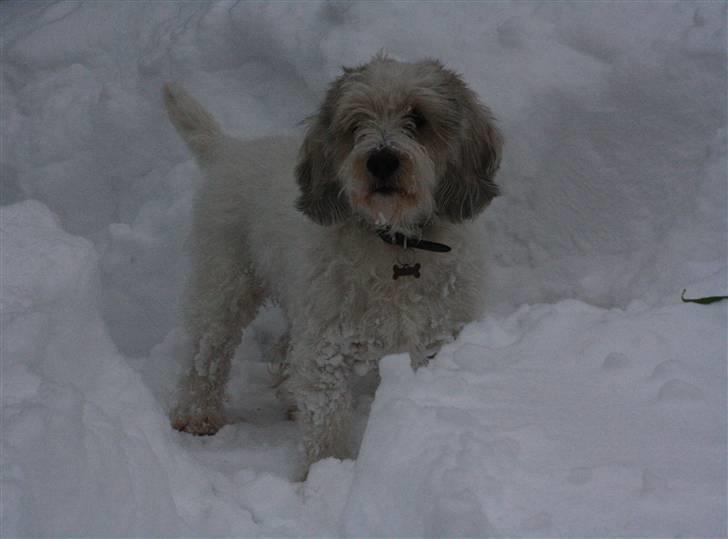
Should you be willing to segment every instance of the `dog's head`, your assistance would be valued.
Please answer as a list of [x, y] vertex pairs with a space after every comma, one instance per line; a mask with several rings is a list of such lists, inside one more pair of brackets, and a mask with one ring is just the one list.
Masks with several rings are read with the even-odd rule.
[[437, 215], [455, 223], [476, 216], [499, 192], [493, 180], [500, 163], [502, 138], [487, 107], [483, 106], [458, 75], [432, 60], [410, 63], [401, 63], [378, 55], [370, 63], [354, 68], [345, 68], [343, 74], [331, 86], [318, 114], [312, 119], [301, 149], [296, 175], [301, 192], [296, 207], [317, 223], [329, 225], [355, 214], [368, 222], [407, 232]]

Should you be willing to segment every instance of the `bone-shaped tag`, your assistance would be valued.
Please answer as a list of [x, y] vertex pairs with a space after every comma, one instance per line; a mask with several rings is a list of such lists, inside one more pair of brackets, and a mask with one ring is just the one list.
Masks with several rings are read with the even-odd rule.
[[393, 266], [393, 279], [396, 280], [402, 276], [413, 276], [418, 279], [420, 276], [420, 270], [421, 266], [420, 263], [416, 263], [413, 265], [405, 264]]

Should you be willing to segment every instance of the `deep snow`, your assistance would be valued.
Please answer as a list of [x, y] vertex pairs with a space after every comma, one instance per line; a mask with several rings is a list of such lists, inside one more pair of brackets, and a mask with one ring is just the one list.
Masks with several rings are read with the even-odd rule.
[[[2, 49], [1, 128], [2, 473], [1, 536], [317, 535], [726, 536], [726, 362], [728, 315], [725, 302], [706, 306], [680, 303], [682, 288], [691, 296], [728, 294], [728, 210], [726, 144], [726, 3], [383, 3], [3, 2], [0, 7]], [[482, 219], [490, 254], [486, 312], [428, 367], [413, 374], [402, 356], [383, 358], [377, 396], [360, 398], [357, 461], [321, 461], [303, 484], [294, 482], [298, 435], [268, 386], [268, 347], [286, 326], [275, 306], [265, 308], [239, 348], [230, 387], [229, 424], [213, 438], [197, 439], [170, 430], [166, 414], [185, 340], [177, 326], [177, 300], [187, 268], [183, 245], [199, 173], [164, 117], [159, 94], [162, 81], [177, 80], [211, 109], [228, 130], [249, 137], [295, 129], [311, 112], [340, 66], [364, 61], [381, 48], [404, 60], [433, 55], [460, 72], [497, 114], [507, 142], [500, 179], [504, 192]]]

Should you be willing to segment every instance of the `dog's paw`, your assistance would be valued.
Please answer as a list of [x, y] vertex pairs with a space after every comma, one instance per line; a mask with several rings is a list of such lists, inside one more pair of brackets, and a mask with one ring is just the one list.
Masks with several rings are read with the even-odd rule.
[[218, 415], [211, 415], [191, 416], [176, 416], [172, 418], [171, 425], [176, 430], [199, 436], [207, 436], [216, 434], [225, 424], [223, 418]]

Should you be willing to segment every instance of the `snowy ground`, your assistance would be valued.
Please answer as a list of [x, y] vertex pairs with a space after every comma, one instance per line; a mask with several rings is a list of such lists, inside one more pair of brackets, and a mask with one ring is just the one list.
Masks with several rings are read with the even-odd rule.
[[[691, 296], [728, 294], [728, 203], [726, 173], [726, 3], [378, 3], [10, 2], [0, 4], [3, 79], [0, 93], [2, 229], [2, 468], [0, 536], [335, 536], [726, 536], [726, 304], [681, 304], [682, 288]], [[311, 112], [340, 66], [364, 61], [382, 47], [403, 60], [433, 55], [462, 73], [498, 116], [508, 142], [499, 179], [505, 190], [482, 219], [490, 247], [487, 311], [425, 369], [412, 373], [404, 356], [383, 358], [381, 384], [374, 397], [362, 396], [358, 417], [362, 449], [356, 461], [325, 460], [315, 465], [305, 483], [295, 483], [298, 434], [267, 385], [268, 346], [285, 326], [276, 307], [266, 308], [241, 343], [230, 384], [229, 424], [213, 438], [198, 439], [170, 430], [166, 414], [184, 340], [177, 325], [176, 303], [187, 267], [183, 248], [198, 172], [161, 111], [160, 85], [175, 79], [201, 99], [231, 131], [251, 137], [295, 128]]]

